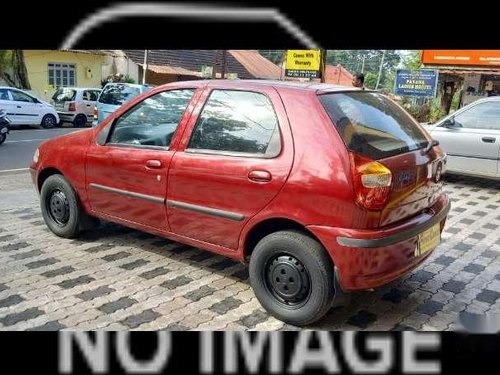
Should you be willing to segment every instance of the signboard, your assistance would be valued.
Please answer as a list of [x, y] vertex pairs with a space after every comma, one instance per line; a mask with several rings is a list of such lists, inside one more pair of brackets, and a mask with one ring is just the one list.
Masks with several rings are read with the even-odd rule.
[[423, 64], [442, 65], [458, 65], [481, 66], [500, 66], [500, 50], [423, 50], [421, 58]]
[[396, 74], [394, 91], [395, 95], [404, 96], [420, 96], [435, 97], [437, 88], [438, 78], [438, 73], [436, 70], [424, 69], [418, 70], [397, 70]]
[[315, 50], [287, 50], [285, 72], [285, 76], [297, 78], [320, 78], [321, 54], [320, 50], [313, 49]]

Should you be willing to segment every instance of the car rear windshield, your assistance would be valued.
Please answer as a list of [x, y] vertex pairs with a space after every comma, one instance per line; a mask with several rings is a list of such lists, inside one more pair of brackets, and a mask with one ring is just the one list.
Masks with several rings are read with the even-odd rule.
[[428, 141], [425, 135], [410, 115], [409, 115], [398, 105], [383, 95], [372, 92], [344, 92], [323, 94], [318, 97], [344, 141], [348, 149], [353, 152], [367, 156], [373, 160], [377, 160], [418, 149], [426, 146]]
[[121, 105], [140, 94], [139, 88], [126, 85], [107, 85], [103, 90], [98, 100], [101, 103], [106, 104], [117, 105]]
[[76, 91], [72, 89], [66, 88], [61, 88], [56, 91], [52, 97], [52, 100], [56, 103], [64, 102], [68, 101], [72, 101], [74, 100], [76, 95]]

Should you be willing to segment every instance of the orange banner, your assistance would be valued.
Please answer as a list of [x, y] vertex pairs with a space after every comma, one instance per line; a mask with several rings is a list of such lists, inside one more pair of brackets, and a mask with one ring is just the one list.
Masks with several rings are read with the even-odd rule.
[[446, 65], [462, 65], [485, 66], [500, 66], [500, 50], [423, 50], [421, 58], [423, 64]]

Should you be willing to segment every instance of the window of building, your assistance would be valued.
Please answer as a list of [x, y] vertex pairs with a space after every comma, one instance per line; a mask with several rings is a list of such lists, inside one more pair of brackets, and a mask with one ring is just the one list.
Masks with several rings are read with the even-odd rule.
[[56, 63], [48, 63], [48, 84], [58, 87], [76, 86], [76, 64]]

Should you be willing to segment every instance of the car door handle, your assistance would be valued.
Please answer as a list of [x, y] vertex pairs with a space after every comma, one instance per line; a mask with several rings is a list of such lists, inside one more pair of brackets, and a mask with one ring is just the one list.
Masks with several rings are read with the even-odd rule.
[[160, 160], [149, 160], [146, 162], [146, 166], [149, 168], [161, 168], [162, 165]]
[[91, 104], [86, 104], [86, 107], [91, 107]]
[[497, 138], [491, 137], [483, 137], [481, 138], [483, 142], [488, 143], [495, 143], [496, 139]]
[[17, 104], [17, 108], [22, 108], [22, 106], [18, 105]]
[[271, 173], [267, 171], [263, 170], [253, 170], [248, 173], [248, 178], [253, 181], [258, 182], [267, 182], [271, 181], [272, 177]]

